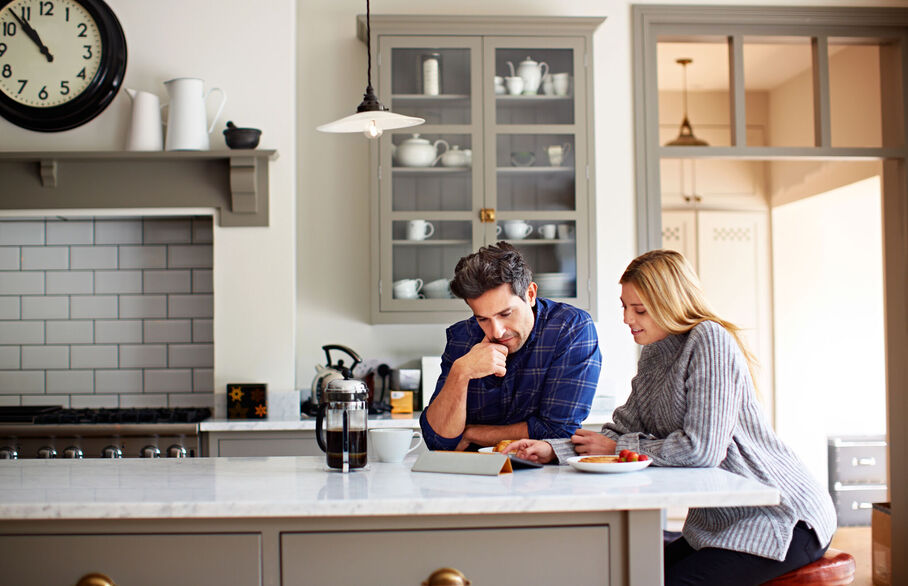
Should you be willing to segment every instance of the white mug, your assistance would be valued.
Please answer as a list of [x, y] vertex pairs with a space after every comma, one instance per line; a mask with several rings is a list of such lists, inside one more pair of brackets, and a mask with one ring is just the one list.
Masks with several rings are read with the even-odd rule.
[[566, 96], [569, 90], [570, 78], [569, 73], [557, 73], [552, 75], [552, 82], [555, 95], [562, 96]]
[[403, 279], [393, 282], [393, 292], [395, 298], [404, 299], [415, 299], [420, 298], [420, 291], [423, 286], [423, 280], [418, 278], [416, 279]]
[[409, 221], [407, 225], [407, 240], [424, 240], [430, 237], [434, 234], [435, 229], [433, 224], [425, 220], [419, 219]]
[[511, 95], [520, 95], [523, 91], [525, 86], [525, 82], [523, 78], [518, 76], [505, 77], [506, 86], [508, 91]]
[[503, 229], [505, 236], [509, 239], [516, 240], [525, 239], [533, 230], [533, 226], [522, 220], [510, 220], [503, 222]]
[[544, 95], [550, 96], [555, 94], [553, 80], [552, 75], [547, 73], [543, 78], [542, 83], [542, 89]]
[[564, 158], [570, 151], [570, 143], [566, 143], [562, 145], [551, 145], [546, 148], [546, 152], [551, 166], [557, 167], [562, 165]]
[[538, 226], [537, 230], [543, 239], [555, 239], [557, 232], [557, 226], [554, 224], [546, 224]]
[[434, 280], [424, 285], [423, 290], [427, 298], [450, 298], [451, 296], [449, 290], [449, 280], [442, 278], [440, 279]]
[[[369, 430], [373, 451], [380, 462], [398, 463], [402, 462], [405, 456], [418, 448], [422, 442], [421, 432], [408, 428], [374, 428]], [[411, 444], [413, 439], [417, 439], [416, 444]]]

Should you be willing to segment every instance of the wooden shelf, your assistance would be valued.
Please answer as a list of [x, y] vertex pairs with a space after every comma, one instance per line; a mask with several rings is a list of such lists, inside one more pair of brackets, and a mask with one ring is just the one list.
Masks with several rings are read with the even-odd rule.
[[497, 173], [506, 175], [511, 174], [568, 174], [573, 175], [575, 169], [571, 166], [561, 166], [557, 167], [553, 166], [539, 165], [541, 166], [521, 166], [497, 167]]
[[396, 239], [392, 241], [392, 245], [411, 246], [441, 246], [464, 245], [471, 245], [472, 241], [468, 239], [459, 240], [455, 239], [438, 239], [414, 240]]
[[403, 175], [407, 175], [411, 174], [415, 175], [424, 174], [448, 174], [463, 173], [471, 170], [471, 166], [457, 167], [417, 167], [393, 166], [392, 169], [395, 174]]
[[275, 150], [223, 150], [219, 151], [165, 151], [146, 152], [112, 151], [0, 152], [0, 175], [3, 179], [3, 189], [0, 195], [0, 210], [37, 210], [159, 208], [189, 208], [212, 207], [218, 209], [218, 223], [222, 226], [267, 226], [269, 207], [269, 162], [279, 157]]
[[466, 101], [470, 99], [470, 95], [466, 94], [445, 94], [435, 95], [413, 94], [392, 94], [391, 99], [393, 101], [410, 102], [437, 102], [460, 101]]

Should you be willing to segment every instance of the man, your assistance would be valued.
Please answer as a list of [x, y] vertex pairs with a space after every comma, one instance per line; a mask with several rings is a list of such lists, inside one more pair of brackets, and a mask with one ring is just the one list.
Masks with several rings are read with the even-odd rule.
[[474, 316], [448, 327], [446, 348], [442, 358], [442, 369], [433, 397], [421, 416], [420, 423], [427, 447], [438, 450], [464, 450], [493, 445], [504, 439], [570, 437], [587, 416], [599, 378], [601, 359], [595, 327], [588, 313], [573, 306], [537, 297], [537, 285], [531, 281], [533, 273], [515, 247], [499, 241], [459, 260], [450, 288], [454, 295], [465, 300]]

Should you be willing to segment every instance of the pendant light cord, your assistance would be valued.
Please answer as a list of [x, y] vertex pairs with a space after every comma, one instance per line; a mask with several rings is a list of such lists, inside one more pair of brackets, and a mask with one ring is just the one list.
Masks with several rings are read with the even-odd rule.
[[367, 87], [369, 91], [372, 91], [371, 78], [371, 29], [370, 6], [369, 0], [366, 0], [367, 8]]

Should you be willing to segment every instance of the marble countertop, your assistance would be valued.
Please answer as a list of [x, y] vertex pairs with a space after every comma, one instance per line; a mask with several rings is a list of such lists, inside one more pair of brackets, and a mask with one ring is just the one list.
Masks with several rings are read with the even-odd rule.
[[321, 457], [145, 459], [28, 460], [0, 461], [0, 520], [42, 519], [306, 517], [560, 512], [586, 510], [625, 510], [681, 507], [777, 504], [778, 491], [720, 469], [650, 468], [638, 472], [619, 474], [587, 474], [566, 466], [549, 466], [495, 476], [484, 476], [410, 472], [415, 455], [398, 464], [371, 462], [366, 469], [347, 474], [327, 470]]

